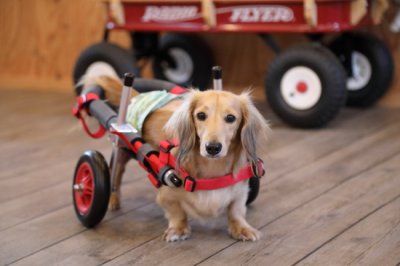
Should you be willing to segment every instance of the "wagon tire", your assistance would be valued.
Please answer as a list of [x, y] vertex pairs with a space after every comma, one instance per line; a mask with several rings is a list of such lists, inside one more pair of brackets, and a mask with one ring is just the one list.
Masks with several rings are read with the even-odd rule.
[[260, 178], [258, 177], [251, 177], [249, 180], [249, 189], [247, 201], [246, 200], [246, 205], [250, 205], [257, 197], [259, 193], [260, 182]]
[[110, 177], [109, 170], [107, 163], [102, 154], [96, 151], [89, 150], [82, 155], [77, 163], [74, 175], [72, 192], [74, 209], [77, 216], [81, 223], [87, 228], [91, 228], [99, 224], [105, 215], [107, 210], [110, 194]]
[[327, 49], [317, 44], [310, 44], [292, 47], [278, 55], [271, 64], [268, 70], [265, 81], [267, 99], [274, 112], [284, 121], [292, 126], [303, 128], [316, 128], [324, 126], [336, 116], [346, 101], [347, 91], [345, 85], [346, 74], [343, 67], [333, 53]]
[[169, 33], [164, 35], [160, 40], [158, 52], [154, 55], [152, 67], [155, 78], [166, 80], [178, 85], [186, 87], [194, 87], [202, 90], [208, 88], [211, 76], [211, 70], [214, 64], [213, 54], [207, 44], [200, 38], [194, 35]]
[[[75, 64], [73, 71], [73, 78], [74, 84], [78, 84], [82, 76], [91, 71], [106, 71], [106, 73], [110, 73], [110, 71], [120, 78], [122, 78], [126, 72], [133, 73], [136, 77], [140, 76], [140, 71], [135, 62], [134, 57], [130, 51], [117, 45], [105, 42], [101, 42], [90, 46], [83, 51], [79, 56]], [[82, 86], [76, 86], [75, 91], [78, 96], [81, 92]]]
[[367, 107], [372, 105], [382, 97], [389, 88], [393, 79], [394, 67], [393, 59], [390, 51], [383, 41], [372, 35], [360, 32], [354, 33], [346, 33], [341, 35], [332, 42], [329, 46], [345, 67], [348, 76], [347, 83], [348, 94], [347, 105], [357, 107]]

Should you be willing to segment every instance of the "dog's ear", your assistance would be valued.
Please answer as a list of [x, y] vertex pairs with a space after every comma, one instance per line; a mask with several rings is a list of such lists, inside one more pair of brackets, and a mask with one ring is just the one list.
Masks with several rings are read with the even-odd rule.
[[183, 163], [188, 153], [194, 149], [196, 141], [196, 131], [192, 115], [195, 105], [196, 99], [195, 94], [196, 96], [196, 91], [191, 91], [183, 103], [173, 114], [167, 122], [164, 127], [164, 129], [168, 136], [179, 141], [179, 147], [176, 156], [176, 163], [178, 167]]
[[251, 99], [249, 92], [245, 92], [240, 95], [241, 101], [241, 108], [243, 120], [242, 122], [241, 137], [241, 142], [249, 160], [254, 163], [257, 161], [259, 152], [265, 149], [269, 134], [270, 130], [268, 123], [254, 105]]

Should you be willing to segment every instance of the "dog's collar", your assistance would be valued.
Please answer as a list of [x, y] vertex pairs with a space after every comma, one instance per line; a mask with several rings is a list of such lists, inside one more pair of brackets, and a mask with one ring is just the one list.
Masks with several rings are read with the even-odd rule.
[[176, 161], [174, 156], [170, 153], [171, 149], [177, 146], [177, 141], [172, 142], [163, 140], [160, 144], [160, 161], [170, 166], [175, 169], [184, 180], [184, 189], [189, 192], [197, 191], [202, 190], [214, 190], [224, 188], [235, 184], [244, 180], [249, 179], [253, 177], [257, 177], [259, 178], [264, 175], [264, 164], [262, 160], [258, 159], [256, 163], [249, 163], [242, 168], [237, 174], [229, 174], [222, 176], [211, 178], [204, 179], [202, 178], [195, 178], [189, 175], [185, 170], [180, 168], [176, 170]]
[[[194, 178], [188, 175], [185, 176], [184, 181], [184, 189], [190, 192], [202, 190], [214, 190], [224, 188], [235, 184], [244, 180], [249, 179], [253, 177], [261, 177], [262, 175], [259, 176], [255, 173], [260, 171], [262, 174], [264, 170], [263, 162], [260, 158], [255, 165], [249, 163], [240, 170], [236, 175], [232, 174], [228, 174], [223, 176], [211, 178], [204, 179], [198, 178]], [[260, 170], [254, 170], [255, 168]]]

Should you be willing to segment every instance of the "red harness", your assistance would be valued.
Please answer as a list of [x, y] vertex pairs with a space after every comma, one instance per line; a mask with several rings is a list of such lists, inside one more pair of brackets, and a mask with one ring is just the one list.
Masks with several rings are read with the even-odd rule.
[[230, 174], [218, 177], [204, 179], [200, 178], [194, 178], [189, 175], [186, 171], [180, 168], [176, 169], [176, 162], [175, 158], [171, 153], [172, 148], [177, 146], [176, 142], [172, 142], [164, 140], [160, 142], [160, 151], [159, 158], [162, 163], [170, 166], [175, 169], [184, 180], [184, 190], [191, 192], [201, 190], [212, 190], [224, 188], [230, 186], [247, 179], [254, 177], [260, 177], [264, 175], [264, 168], [263, 161], [259, 158], [256, 164], [249, 163], [239, 171], [236, 175]]

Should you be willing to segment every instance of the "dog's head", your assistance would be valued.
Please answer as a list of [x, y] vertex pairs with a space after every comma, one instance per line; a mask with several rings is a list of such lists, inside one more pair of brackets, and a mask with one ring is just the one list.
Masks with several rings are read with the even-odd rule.
[[260, 147], [265, 145], [269, 128], [266, 121], [253, 104], [248, 93], [243, 93], [239, 95], [224, 91], [206, 91], [202, 92], [193, 90], [184, 102], [173, 114], [165, 126], [166, 131], [170, 133], [172, 137], [176, 138], [180, 141], [180, 145], [177, 155], [177, 165], [182, 164], [185, 158], [190, 152], [195, 150], [199, 152], [201, 156], [211, 159], [215, 159], [224, 158], [235, 147], [239, 147], [245, 151], [249, 160], [255, 162], [257, 159], [257, 151]]

